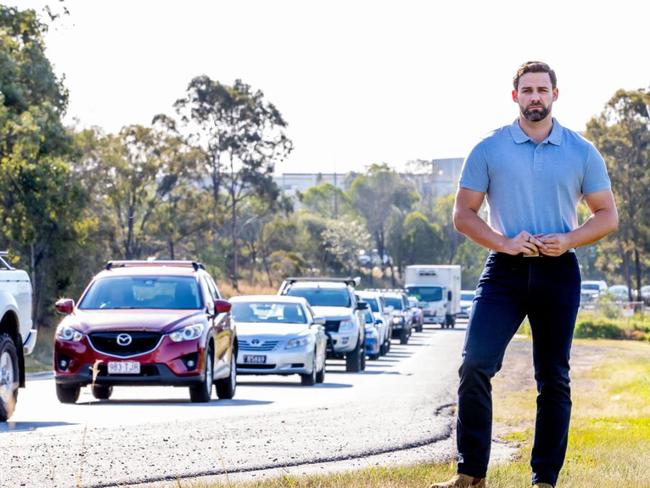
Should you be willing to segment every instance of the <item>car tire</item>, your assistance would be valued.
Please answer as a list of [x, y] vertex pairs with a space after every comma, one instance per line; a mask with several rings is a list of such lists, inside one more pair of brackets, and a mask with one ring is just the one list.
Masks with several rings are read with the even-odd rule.
[[210, 401], [212, 395], [213, 379], [213, 356], [212, 349], [208, 348], [206, 352], [204, 366], [204, 380], [199, 384], [193, 385], [189, 387], [190, 399], [192, 403], [205, 403]]
[[361, 356], [360, 355], [361, 360], [361, 364], [360, 367], [361, 371], [365, 371], [366, 367], [366, 352], [365, 343], [362, 347]]
[[408, 344], [409, 339], [410, 335], [408, 329], [405, 328], [400, 331], [399, 340], [400, 340], [400, 344], [404, 345]]
[[113, 390], [113, 386], [95, 384], [92, 387], [92, 393], [95, 398], [101, 400], [107, 400], [111, 397]]
[[320, 371], [317, 372], [316, 377], [316, 383], [324, 383], [325, 379], [326, 367], [325, 361], [323, 361], [322, 367]]
[[61, 403], [68, 404], [74, 404], [78, 399], [80, 395], [80, 385], [70, 385], [56, 384], [56, 394], [58, 399]]
[[380, 356], [380, 354], [372, 354], [368, 356], [369, 359], [375, 361], [373, 360], [378, 360]]
[[317, 370], [316, 363], [316, 353], [314, 352], [312, 363], [312, 369], [311, 373], [300, 374], [301, 384], [303, 386], [313, 386], [316, 382]]
[[19, 366], [17, 350], [13, 341], [8, 334], [0, 334], [0, 422], [4, 422], [10, 418], [14, 411], [18, 395], [19, 379]]
[[357, 345], [354, 350], [347, 353], [345, 357], [346, 363], [346, 372], [350, 372], [354, 373], [362, 371], [361, 362], [361, 354], [364, 353], [360, 340], [358, 340]]
[[235, 395], [237, 383], [237, 372], [236, 361], [237, 351], [233, 349], [231, 357], [230, 372], [227, 378], [220, 379], [215, 381], [217, 395], [219, 399], [232, 399]]

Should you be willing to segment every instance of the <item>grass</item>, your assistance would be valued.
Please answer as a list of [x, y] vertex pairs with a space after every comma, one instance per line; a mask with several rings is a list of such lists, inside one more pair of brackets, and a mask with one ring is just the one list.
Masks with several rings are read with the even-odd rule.
[[[584, 346], [590, 360], [582, 362], [573, 372], [573, 412], [569, 447], [565, 464], [558, 486], [576, 488], [650, 488], [650, 345], [642, 342], [595, 340], [576, 340], [577, 346]], [[453, 464], [437, 464], [400, 467], [374, 468], [351, 472], [317, 476], [285, 476], [265, 481], [210, 484], [197, 481], [179, 481], [172, 486], [188, 488], [395, 488], [426, 488], [432, 481], [445, 479], [454, 472]], [[495, 425], [501, 439], [520, 446], [519, 454], [513, 461], [490, 467], [488, 483], [491, 488], [519, 488], [530, 487], [530, 469], [528, 463], [532, 441], [536, 394], [531, 380], [526, 382], [526, 388], [516, 388], [497, 379], [494, 386], [495, 396]], [[512, 370], [504, 372], [504, 376], [521, 374], [521, 364], [511, 366]]]

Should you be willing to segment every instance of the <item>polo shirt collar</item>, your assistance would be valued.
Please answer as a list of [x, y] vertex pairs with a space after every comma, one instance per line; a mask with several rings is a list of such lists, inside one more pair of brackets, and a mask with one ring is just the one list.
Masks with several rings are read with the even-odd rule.
[[[520, 128], [519, 120], [517, 118], [510, 127], [510, 133], [515, 143], [520, 144], [533, 140]], [[544, 142], [548, 142], [557, 146], [561, 145], [563, 128], [555, 118], [553, 118], [553, 124], [551, 132]]]

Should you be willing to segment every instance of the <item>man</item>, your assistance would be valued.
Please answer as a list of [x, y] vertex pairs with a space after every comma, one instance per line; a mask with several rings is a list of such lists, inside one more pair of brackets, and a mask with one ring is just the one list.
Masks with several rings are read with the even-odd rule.
[[[618, 227], [618, 217], [604, 161], [596, 149], [578, 134], [563, 127], [551, 116], [552, 106], [558, 97], [555, 74], [546, 63], [531, 61], [522, 65], [514, 76], [512, 97], [520, 112], [514, 123], [497, 130], [478, 144], [464, 163], [454, 209], [454, 224], [457, 230], [491, 251], [480, 279], [466, 334], [460, 377], [457, 424], [458, 474], [449, 482], [432, 484], [432, 488], [484, 487], [490, 451], [492, 418], [491, 379], [500, 368], [506, 347], [524, 318], [528, 315], [533, 337], [533, 358], [538, 392], [535, 434], [531, 460], [532, 482], [538, 488], [554, 487], [566, 453], [571, 405], [569, 382], [569, 356], [580, 295], [580, 275], [574, 249], [597, 241]], [[592, 215], [578, 227], [576, 208], [583, 197]], [[489, 225], [478, 214], [486, 195], [489, 207]]]

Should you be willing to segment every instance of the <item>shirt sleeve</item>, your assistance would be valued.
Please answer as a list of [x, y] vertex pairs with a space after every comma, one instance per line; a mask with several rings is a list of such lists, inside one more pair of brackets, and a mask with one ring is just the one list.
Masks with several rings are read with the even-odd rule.
[[483, 149], [480, 144], [473, 148], [473, 149], [465, 160], [461, 171], [461, 175], [459, 183], [459, 187], [475, 191], [486, 193], [489, 186], [489, 176], [487, 163]]
[[593, 193], [599, 191], [611, 189], [611, 184], [603, 157], [593, 145], [589, 145], [589, 151], [585, 167], [585, 172], [582, 184], [581, 190], [583, 194]]

